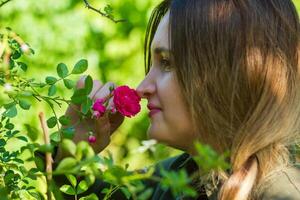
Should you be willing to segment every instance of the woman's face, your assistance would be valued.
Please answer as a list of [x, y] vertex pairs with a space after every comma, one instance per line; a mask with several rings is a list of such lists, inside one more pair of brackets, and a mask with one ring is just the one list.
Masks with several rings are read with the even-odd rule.
[[176, 76], [175, 70], [172, 67], [172, 61], [170, 56], [169, 47], [168, 35], [169, 11], [161, 21], [156, 32], [151, 46], [152, 64], [150, 70], [144, 80], [140, 84], [137, 89], [140, 96], [148, 100], [149, 117], [151, 122], [148, 132], [149, 138], [153, 139], [179, 149], [191, 152], [193, 148], [193, 143], [196, 139], [196, 135], [191, 121], [191, 117], [187, 107], [184, 102]]

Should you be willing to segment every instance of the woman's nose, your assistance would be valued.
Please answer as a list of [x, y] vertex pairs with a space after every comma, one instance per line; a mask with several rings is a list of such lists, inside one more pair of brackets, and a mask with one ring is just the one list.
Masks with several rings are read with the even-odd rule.
[[155, 84], [150, 80], [148, 76], [146, 76], [144, 80], [140, 83], [136, 90], [138, 94], [141, 98], [148, 98], [155, 93]]

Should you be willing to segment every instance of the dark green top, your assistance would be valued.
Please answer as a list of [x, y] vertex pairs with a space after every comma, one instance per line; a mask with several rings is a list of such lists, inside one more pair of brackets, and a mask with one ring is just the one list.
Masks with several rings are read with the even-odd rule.
[[[272, 177], [267, 185], [269, 186], [264, 190], [263, 195], [258, 199], [265, 200], [300, 200], [300, 167], [290, 167], [290, 168], [273, 173]], [[186, 153], [184, 153], [177, 156], [169, 158], [160, 162], [156, 166], [155, 175], [160, 177], [159, 170], [162, 166], [164, 169], [169, 171], [174, 170], [176, 171], [180, 169], [185, 168], [189, 175], [193, 173], [197, 169], [197, 165], [190, 155]], [[148, 181], [145, 181], [146, 187], [150, 187], [154, 189], [154, 191], [150, 199], [153, 200], [180, 200], [178, 199], [191, 200], [197, 199], [202, 200], [217, 200], [217, 195], [218, 191], [213, 192], [211, 196], [207, 196], [204, 189], [199, 192], [199, 196], [195, 198], [189, 198], [175, 197], [171, 194], [170, 190], [165, 190], [161, 187], [160, 183]], [[103, 199], [103, 194], [101, 194], [101, 190], [105, 187], [109, 187], [109, 184], [104, 182], [100, 180], [96, 180], [95, 184], [86, 192], [82, 195], [84, 196], [94, 192], [100, 198], [98, 199]], [[120, 200], [124, 200], [127, 198], [120, 192], [115, 192], [111, 199]], [[74, 197], [69, 198], [65, 196], [67, 200], [68, 199], [73, 199]]]
[[[258, 199], [265, 200], [300, 200], [300, 167], [293, 166], [295, 167], [290, 167], [286, 169], [275, 172], [270, 176], [267, 182], [268, 187], [264, 189], [262, 196]], [[165, 169], [170, 170], [178, 170], [184, 167], [190, 174], [194, 171], [197, 170], [197, 166], [195, 162], [189, 154], [185, 153], [165, 160], [160, 163]], [[171, 195], [170, 191], [163, 191], [158, 183], [155, 187], [155, 191], [152, 197], [152, 200], [176, 200], [180, 198], [175, 198]], [[218, 191], [213, 192], [211, 196], [207, 196], [205, 191], [205, 189], [201, 195], [193, 199], [200, 199], [217, 200]]]

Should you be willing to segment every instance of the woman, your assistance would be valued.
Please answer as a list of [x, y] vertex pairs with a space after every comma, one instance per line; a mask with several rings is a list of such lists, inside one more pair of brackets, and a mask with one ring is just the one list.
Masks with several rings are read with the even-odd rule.
[[[300, 199], [300, 170], [293, 166], [289, 148], [299, 141], [300, 86], [299, 86], [300, 48], [299, 44], [300, 34], [299, 18], [291, 0], [165, 0], [153, 12], [148, 26], [145, 44], [145, 59], [147, 74], [137, 89], [140, 96], [148, 100], [151, 122], [148, 132], [149, 137], [176, 148], [184, 150], [189, 156], [196, 153], [193, 142], [198, 140], [211, 146], [220, 153], [230, 149], [230, 162], [233, 168], [228, 172], [217, 172], [214, 178], [221, 181], [212, 195], [206, 194], [200, 198], [225, 200], [274, 199]], [[110, 135], [124, 120], [119, 114], [105, 117], [95, 123], [99, 143], [93, 145], [99, 152], [108, 145]], [[103, 86], [96, 81], [95, 86], [90, 95], [94, 100], [108, 95], [110, 86], [114, 83], [108, 83]], [[75, 141], [83, 139], [84, 128], [78, 125]], [[166, 196], [154, 194], [153, 199], [174, 199]], [[67, 113], [76, 121], [76, 116], [70, 108]], [[83, 87], [83, 80], [80, 80], [77, 87]], [[59, 152], [57, 160], [64, 156]]]

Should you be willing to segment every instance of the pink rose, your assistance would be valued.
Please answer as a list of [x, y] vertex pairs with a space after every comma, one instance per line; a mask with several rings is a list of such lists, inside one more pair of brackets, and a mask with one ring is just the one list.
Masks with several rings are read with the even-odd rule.
[[102, 104], [106, 101], [104, 99], [100, 98], [96, 100], [92, 107], [93, 111], [93, 116], [98, 119], [99, 118], [103, 116], [106, 110], [106, 107]]
[[141, 107], [139, 103], [141, 99], [138, 95], [138, 94], [135, 90], [130, 88], [127, 86], [119, 86], [113, 90], [113, 97], [114, 95], [113, 101], [118, 112], [119, 112], [124, 116], [131, 117], [135, 115], [139, 112], [140, 112]]

